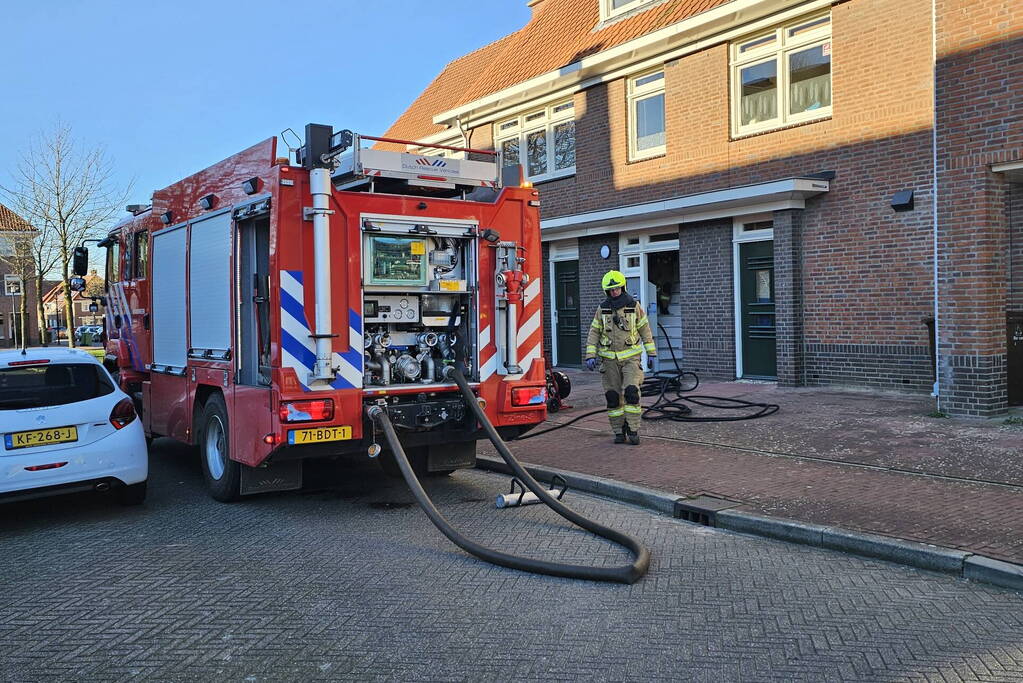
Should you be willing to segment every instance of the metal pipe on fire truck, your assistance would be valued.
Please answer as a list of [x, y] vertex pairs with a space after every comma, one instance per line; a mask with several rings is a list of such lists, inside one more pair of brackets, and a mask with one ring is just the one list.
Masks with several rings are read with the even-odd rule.
[[519, 246], [514, 242], [498, 242], [496, 260], [498, 265], [497, 282], [499, 292], [503, 291], [503, 298], [505, 302], [505, 367], [509, 373], [514, 374], [523, 372], [518, 363], [518, 308], [523, 302], [524, 287], [529, 283], [529, 276], [521, 269], [525, 259], [518, 256]]
[[336, 375], [332, 361], [332, 340], [336, 335], [332, 333], [331, 292], [330, 217], [335, 211], [328, 209], [332, 191], [331, 173], [332, 161], [329, 156], [333, 132], [333, 127], [317, 124], [307, 124], [306, 129], [306, 143], [302, 160], [304, 166], [310, 170], [310, 191], [314, 205], [304, 209], [304, 219], [313, 221], [314, 243], [314, 281], [315, 293], [314, 304], [315, 330], [312, 336], [315, 342], [316, 360], [310, 380], [333, 380]]

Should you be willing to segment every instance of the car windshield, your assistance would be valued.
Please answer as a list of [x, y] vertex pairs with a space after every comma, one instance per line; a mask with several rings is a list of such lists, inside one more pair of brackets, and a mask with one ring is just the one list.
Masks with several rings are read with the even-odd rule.
[[0, 410], [13, 410], [70, 404], [103, 396], [114, 392], [114, 387], [109, 378], [99, 365], [88, 363], [40, 365], [0, 368]]

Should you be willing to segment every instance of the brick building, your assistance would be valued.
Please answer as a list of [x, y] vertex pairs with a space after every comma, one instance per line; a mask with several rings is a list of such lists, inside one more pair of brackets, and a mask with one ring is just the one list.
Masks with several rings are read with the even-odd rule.
[[519, 163], [541, 192], [543, 243], [545, 282], [545, 351], [557, 364], [579, 364], [584, 330], [600, 298], [599, 275], [620, 268], [655, 320], [662, 367], [674, 349], [685, 367], [709, 378], [769, 378], [788, 386], [837, 384], [936, 393], [941, 411], [979, 417], [1004, 412], [1009, 399], [1020, 402], [1023, 312], [1023, 107], [1021, 100], [1023, 13], [1009, 0], [529, 0], [534, 15], [524, 28], [449, 64], [387, 132], [387, 136], [422, 141], [408, 148], [423, 154], [451, 154], [428, 145], [449, 144], [501, 150], [506, 163]]
[[27, 222], [4, 205], [0, 203], [0, 348], [18, 347], [21, 342], [22, 298], [25, 298], [25, 333], [29, 346], [38, 342], [35, 287], [32, 286], [34, 271], [31, 259], [31, 253], [27, 245], [34, 231]]

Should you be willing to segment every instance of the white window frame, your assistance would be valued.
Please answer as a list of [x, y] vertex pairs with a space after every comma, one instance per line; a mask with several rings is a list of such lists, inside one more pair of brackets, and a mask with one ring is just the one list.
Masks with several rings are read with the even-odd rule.
[[[790, 54], [826, 44], [830, 53], [832, 42], [832, 25], [830, 11], [820, 14], [806, 15], [778, 26], [771, 30], [746, 36], [733, 42], [730, 47], [731, 115], [733, 136], [741, 136], [773, 130], [797, 124], [832, 117], [833, 105], [792, 115], [788, 114], [789, 102], [789, 81], [788, 58]], [[777, 117], [772, 120], [741, 126], [741, 70], [745, 68], [775, 60], [777, 67]], [[795, 27], [825, 18], [828, 22], [814, 28], [799, 36], [789, 37], [788, 32]], [[741, 48], [749, 43], [773, 37], [773, 41], [768, 45], [742, 53]], [[831, 74], [833, 84], [833, 62]]]
[[599, 0], [600, 4], [601, 21], [606, 21], [624, 14], [632, 12], [655, 1], [656, 0], [632, 0], [622, 7], [614, 8], [612, 0]]
[[[629, 161], [637, 161], [666, 154], [667, 126], [666, 97], [662, 100], [664, 104], [665, 144], [643, 150], [637, 150], [636, 106], [640, 102], [659, 95], [664, 96], [666, 74], [663, 66], [638, 74], [629, 78], [627, 85], [627, 106], [629, 157]], [[638, 81], [659, 73], [661, 78], [646, 84], [637, 85]]]
[[[554, 169], [555, 157], [555, 146], [554, 130], [558, 125], [575, 120], [575, 111], [574, 100], [570, 99], [557, 101], [541, 107], [532, 108], [515, 117], [505, 119], [495, 122], [494, 131], [495, 149], [500, 152], [503, 148], [503, 144], [509, 140], [518, 138], [519, 144], [519, 162], [523, 169], [524, 177], [534, 183], [575, 175], [576, 165], [563, 169]], [[547, 160], [547, 173], [529, 175], [527, 136], [541, 130], [546, 130]], [[565, 109], [564, 105], [571, 105]]]
[[[742, 334], [742, 317], [740, 245], [744, 243], [774, 240], [773, 227], [774, 213], [762, 213], [733, 218], [733, 311], [736, 378], [740, 379], [744, 376]], [[763, 222], [772, 222], [772, 228], [745, 231], [743, 226]]]

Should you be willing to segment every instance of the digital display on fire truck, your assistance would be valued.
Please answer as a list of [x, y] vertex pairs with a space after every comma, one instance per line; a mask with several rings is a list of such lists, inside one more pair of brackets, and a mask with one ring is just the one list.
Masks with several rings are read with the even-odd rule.
[[426, 241], [421, 238], [382, 236], [374, 236], [369, 241], [369, 253], [366, 255], [372, 265], [369, 280], [370, 285], [402, 285], [425, 286], [427, 282], [426, 251]]

